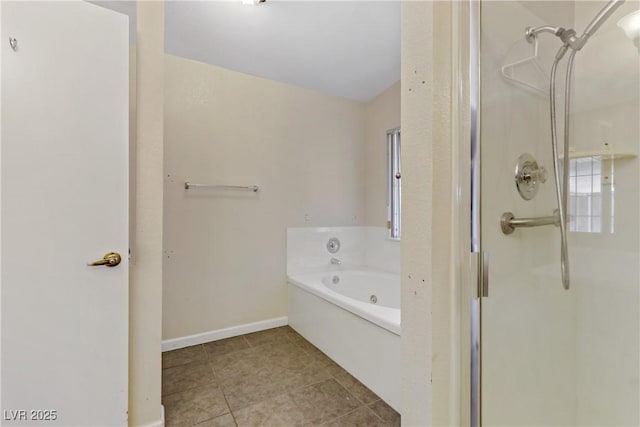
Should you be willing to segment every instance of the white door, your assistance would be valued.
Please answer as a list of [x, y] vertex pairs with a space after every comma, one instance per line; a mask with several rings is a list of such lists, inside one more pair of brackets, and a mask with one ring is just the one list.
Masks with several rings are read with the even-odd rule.
[[[0, 141], [1, 257], [1, 383], [2, 425], [106, 426], [127, 424], [128, 365], [128, 17], [85, 2], [2, 2], [1, 7], [1, 137]], [[111, 267], [86, 265], [112, 251], [122, 255], [121, 264]], [[9, 38], [16, 38], [12, 48]]]

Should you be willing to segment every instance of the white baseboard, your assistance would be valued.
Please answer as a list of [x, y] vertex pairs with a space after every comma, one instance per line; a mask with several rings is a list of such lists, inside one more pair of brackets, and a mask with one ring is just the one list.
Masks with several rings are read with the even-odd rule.
[[164, 427], [165, 425], [165, 412], [164, 407], [165, 406], [161, 405], [161, 418], [158, 420], [139, 426], [140, 427]]
[[162, 341], [162, 350], [163, 352], [182, 348], [222, 339], [273, 328], [288, 325], [288, 317], [279, 317], [277, 318], [269, 319], [262, 321], [216, 330], [206, 332]]

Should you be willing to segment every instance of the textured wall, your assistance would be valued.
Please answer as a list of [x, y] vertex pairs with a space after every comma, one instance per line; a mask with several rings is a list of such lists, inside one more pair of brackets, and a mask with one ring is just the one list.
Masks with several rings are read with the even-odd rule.
[[[364, 104], [168, 55], [165, 59], [165, 208], [163, 338], [170, 339], [287, 315], [286, 260], [286, 227], [364, 225]], [[256, 184], [261, 187], [259, 193], [197, 190], [184, 191], [184, 181], [231, 184]]]
[[135, 118], [135, 149], [133, 181], [136, 185], [133, 189], [135, 203], [132, 213], [132, 221], [135, 225], [131, 237], [132, 250], [130, 282], [130, 326], [129, 421], [132, 426], [148, 425], [161, 422], [161, 360], [160, 347], [161, 343], [162, 273], [162, 223], [163, 109], [164, 87], [163, 76], [164, 2], [137, 2], [137, 62], [134, 68], [136, 75], [134, 104], [137, 111]]
[[404, 425], [431, 425], [432, 405], [432, 388], [431, 384], [432, 364], [432, 274], [432, 241], [433, 215], [432, 211], [433, 161], [432, 138], [430, 133], [433, 110], [433, 84], [431, 71], [433, 67], [433, 35], [432, 30], [433, 2], [404, 2], [402, 6], [402, 84], [401, 107], [403, 186], [403, 208], [402, 212], [403, 234], [401, 244], [402, 365], [402, 421]]
[[452, 234], [451, 82], [451, 4], [446, 2], [405, 2], [402, 11], [402, 95], [403, 231], [401, 251], [403, 386], [402, 419], [403, 425], [449, 425], [457, 414], [454, 409], [455, 399], [450, 399], [452, 371], [452, 340], [457, 338], [450, 330], [453, 303], [451, 290]]

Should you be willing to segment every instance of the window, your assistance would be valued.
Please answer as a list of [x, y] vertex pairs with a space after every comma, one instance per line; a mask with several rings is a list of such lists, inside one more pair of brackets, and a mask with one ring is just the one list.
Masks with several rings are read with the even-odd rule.
[[570, 159], [569, 170], [569, 190], [570, 202], [569, 211], [569, 230], [573, 232], [581, 232], [600, 233], [603, 228], [603, 204], [602, 181], [602, 159], [599, 157], [586, 157], [582, 158]]
[[401, 154], [400, 129], [398, 128], [387, 131], [387, 147], [388, 169], [388, 220], [387, 225], [391, 238], [399, 239], [401, 234]]

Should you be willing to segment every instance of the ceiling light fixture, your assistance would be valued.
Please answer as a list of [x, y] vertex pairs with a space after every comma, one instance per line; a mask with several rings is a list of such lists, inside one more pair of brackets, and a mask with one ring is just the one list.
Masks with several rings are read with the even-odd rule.
[[640, 10], [638, 10], [625, 16], [618, 21], [617, 25], [624, 30], [625, 33], [628, 38], [633, 41], [640, 54]]
[[264, 3], [266, 0], [242, 0], [242, 3], [245, 5], [256, 5], [260, 3]]

